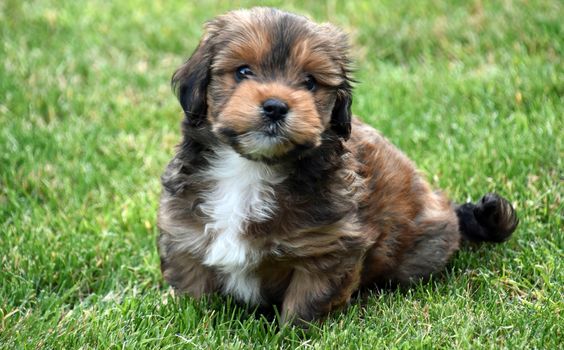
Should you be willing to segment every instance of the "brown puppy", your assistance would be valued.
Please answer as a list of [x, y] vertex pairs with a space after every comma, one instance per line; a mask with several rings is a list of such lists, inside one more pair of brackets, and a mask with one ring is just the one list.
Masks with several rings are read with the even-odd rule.
[[303, 17], [269, 8], [257, 8], [230, 12], [207, 23], [201, 42], [189, 60], [175, 72], [172, 81], [185, 114], [182, 142], [162, 177], [163, 190], [158, 217], [160, 233], [158, 243], [164, 277], [176, 289], [196, 297], [216, 292], [232, 295], [238, 300], [253, 305], [280, 305], [283, 321], [315, 319], [348, 302], [352, 293], [361, 287], [392, 283], [406, 285], [441, 270], [463, 239], [500, 242], [508, 238], [517, 226], [517, 218], [509, 202], [494, 194], [488, 194], [478, 203], [455, 206], [442, 194], [432, 191], [410, 160], [376, 131], [351, 116], [351, 81], [346, 36], [332, 25], [314, 23]]

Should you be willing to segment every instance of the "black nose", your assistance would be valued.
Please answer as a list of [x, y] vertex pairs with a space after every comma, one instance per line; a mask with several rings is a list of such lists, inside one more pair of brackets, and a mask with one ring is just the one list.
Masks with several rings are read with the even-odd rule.
[[265, 117], [272, 121], [278, 121], [283, 119], [287, 114], [289, 109], [287, 104], [280, 100], [272, 98], [270, 98], [263, 102], [262, 108], [264, 117]]

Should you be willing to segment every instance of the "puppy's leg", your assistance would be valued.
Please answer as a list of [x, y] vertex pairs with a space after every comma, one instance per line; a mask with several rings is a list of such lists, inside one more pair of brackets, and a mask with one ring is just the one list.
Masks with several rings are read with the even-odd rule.
[[291, 322], [295, 323], [308, 322], [322, 317], [326, 315], [331, 311], [343, 306], [348, 303], [352, 294], [359, 287], [361, 259], [359, 257], [354, 264], [343, 264], [333, 271], [309, 271], [301, 268], [294, 271], [290, 284], [285, 294], [282, 309], [281, 319], [282, 323], [287, 323]]
[[394, 280], [401, 285], [408, 285], [419, 280], [427, 280], [431, 274], [441, 271], [446, 265], [451, 256], [458, 250], [460, 241], [460, 236], [456, 214], [451, 207], [446, 207], [441, 210], [434, 210], [426, 212], [416, 221], [416, 234], [413, 239], [403, 252], [399, 265], [395, 272]]
[[509, 238], [518, 225], [518, 219], [512, 205], [504, 198], [495, 194], [487, 194], [475, 204], [467, 203], [453, 209], [445, 197], [437, 193], [432, 193], [426, 201], [426, 208], [415, 221], [415, 234], [402, 253], [403, 258], [399, 262], [398, 266], [392, 273], [390, 279], [404, 285], [420, 279], [427, 279], [431, 274], [442, 270], [454, 252], [458, 250], [461, 240], [468, 240], [476, 242], [486, 241], [495, 242], [502, 242]]
[[161, 270], [166, 281], [176, 290], [182, 293], [186, 293], [195, 298], [199, 298], [205, 294], [209, 294], [216, 291], [216, 281], [215, 274], [207, 267], [202, 265], [187, 253], [174, 253], [165, 256], [161, 256]]
[[443, 270], [450, 257], [459, 249], [460, 237], [457, 217], [448, 199], [439, 193], [428, 192], [424, 200], [425, 205], [417, 216], [408, 224], [400, 225], [398, 230], [385, 232], [383, 237], [368, 252], [363, 275], [363, 285], [368, 286], [375, 284], [383, 286], [392, 285], [408, 286], [414, 282], [428, 279], [431, 274]]

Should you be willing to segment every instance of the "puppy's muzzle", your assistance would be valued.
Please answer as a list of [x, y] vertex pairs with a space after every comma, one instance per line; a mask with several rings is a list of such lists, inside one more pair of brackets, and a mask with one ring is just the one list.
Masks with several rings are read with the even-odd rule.
[[278, 99], [274, 98], [270, 98], [263, 102], [262, 107], [262, 114], [264, 118], [268, 121], [276, 123], [276, 122], [283, 121], [286, 117], [288, 113], [289, 109], [288, 105], [284, 102]]

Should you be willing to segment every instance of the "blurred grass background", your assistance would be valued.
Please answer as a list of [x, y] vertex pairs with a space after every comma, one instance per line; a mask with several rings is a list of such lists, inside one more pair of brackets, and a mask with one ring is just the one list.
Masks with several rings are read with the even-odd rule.
[[405, 292], [380, 292], [305, 332], [292, 328], [278, 329], [275, 322], [250, 314], [227, 299], [217, 298], [196, 302], [188, 298], [174, 299], [161, 279], [155, 244], [155, 216], [160, 189], [159, 177], [180, 138], [181, 110], [169, 88], [170, 75], [196, 47], [204, 21], [231, 9], [259, 4], [252, 1], [83, 1], [38, 1], [0, 0], [0, 348], [229, 348], [270, 347], [293, 348], [562, 348], [563, 330], [564, 241], [562, 232], [564, 83], [563, 46], [563, 3], [557, 0], [501, 1], [329, 1], [325, 2], [271, 1], [260, 3], [308, 15], [318, 21], [332, 21], [351, 35], [357, 80], [353, 112], [379, 129], [416, 161], [432, 182], [458, 200], [477, 199], [485, 191], [496, 191], [511, 198], [520, 214], [521, 226], [508, 244], [475, 248], [459, 253], [443, 276]]

